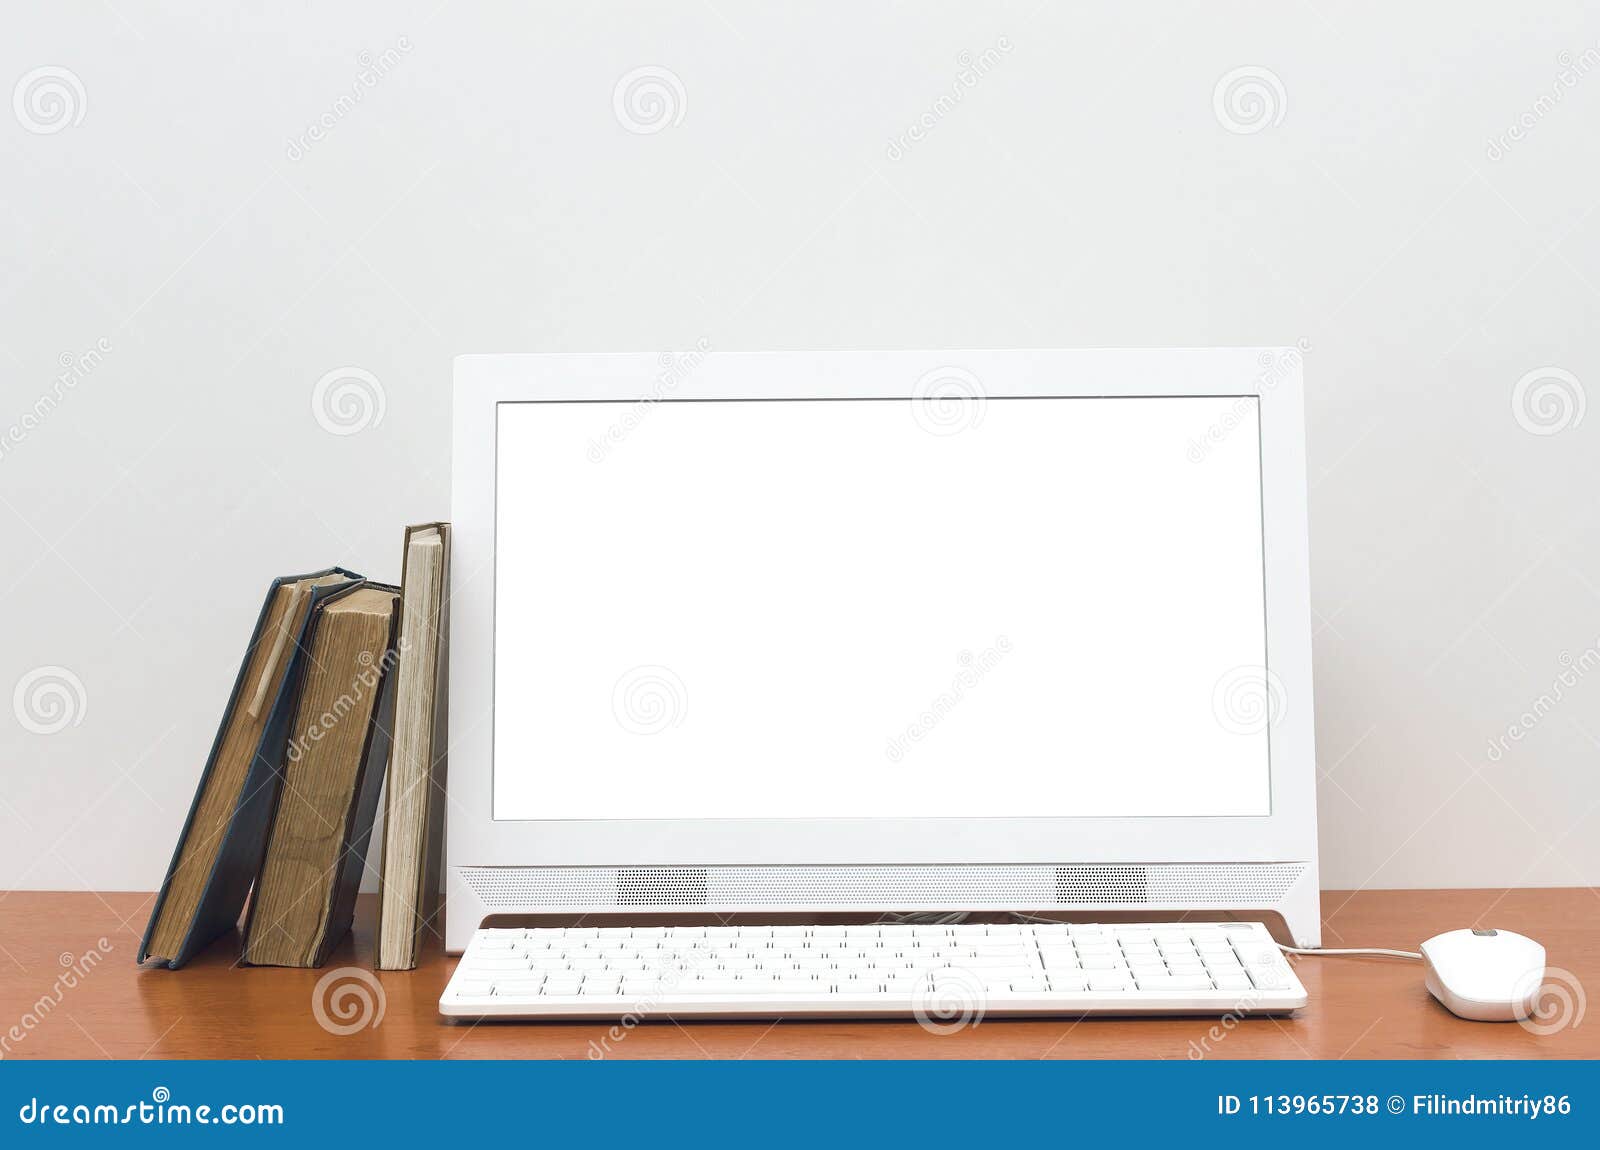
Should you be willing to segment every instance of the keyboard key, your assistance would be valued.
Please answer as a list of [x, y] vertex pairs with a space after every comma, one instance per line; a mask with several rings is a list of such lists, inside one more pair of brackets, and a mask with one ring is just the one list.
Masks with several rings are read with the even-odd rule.
[[771, 982], [764, 980], [717, 980], [696, 984], [696, 991], [715, 996], [772, 994]]
[[1266, 990], [1274, 990], [1285, 989], [1290, 985], [1287, 977], [1278, 970], [1264, 967], [1248, 968], [1249, 976], [1257, 989]]
[[494, 984], [494, 993], [498, 996], [520, 997], [539, 994], [541, 980], [533, 980], [496, 980]]
[[1042, 993], [1046, 988], [1046, 980], [1041, 977], [1016, 977], [1003, 982], [993, 981], [985, 981], [985, 987], [986, 993]]
[[471, 956], [466, 959], [473, 970], [494, 971], [519, 970], [525, 971], [530, 969], [531, 963], [527, 957], [494, 957], [495, 951], [487, 954], [478, 953]]

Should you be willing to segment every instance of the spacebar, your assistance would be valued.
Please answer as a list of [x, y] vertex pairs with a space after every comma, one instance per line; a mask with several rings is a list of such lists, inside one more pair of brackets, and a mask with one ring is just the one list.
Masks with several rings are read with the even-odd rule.
[[795, 995], [825, 995], [832, 991], [829, 983], [812, 980], [790, 983], [765, 983], [742, 980], [700, 980], [681, 984], [660, 994], [661, 997], [682, 998], [688, 999], [734, 995], [768, 996], [776, 998]]

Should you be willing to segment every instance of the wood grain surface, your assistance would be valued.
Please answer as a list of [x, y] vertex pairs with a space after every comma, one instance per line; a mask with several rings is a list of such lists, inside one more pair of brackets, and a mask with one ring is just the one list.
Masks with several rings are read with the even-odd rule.
[[[363, 895], [354, 930], [322, 971], [238, 967], [238, 937], [224, 937], [182, 971], [137, 967], [133, 958], [154, 896], [144, 893], [0, 893], [0, 1054], [7, 1058], [849, 1058], [1231, 1058], [1600, 1057], [1600, 1020], [1579, 1015], [1584, 992], [1600, 986], [1600, 893], [1590, 889], [1324, 892], [1325, 946], [1395, 945], [1407, 948], [1442, 930], [1479, 925], [1516, 930], [1545, 943], [1552, 980], [1566, 991], [1567, 1005], [1551, 997], [1553, 1033], [1539, 1034], [1522, 1025], [1471, 1023], [1448, 1014], [1425, 991], [1420, 963], [1401, 960], [1319, 957], [1296, 961], [1311, 1004], [1290, 1017], [1245, 1019], [1227, 1027], [1215, 1018], [988, 1020], [949, 1035], [931, 1034], [912, 1021], [767, 1021], [698, 1023], [656, 1018], [625, 1032], [597, 1022], [458, 1024], [440, 1018], [436, 1003], [456, 960], [442, 954], [435, 939], [417, 971], [372, 974], [374, 899]], [[360, 1025], [347, 1034], [326, 992], [319, 1019], [317, 984], [337, 968], [351, 968], [344, 1005], [357, 1009], [362, 977], [381, 989], [382, 1012], [356, 1013]]]

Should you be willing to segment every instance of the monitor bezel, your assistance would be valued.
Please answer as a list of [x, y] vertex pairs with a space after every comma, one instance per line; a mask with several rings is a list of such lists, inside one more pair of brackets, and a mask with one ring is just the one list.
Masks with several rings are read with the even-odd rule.
[[[863, 865], [1315, 861], [1315, 778], [1311, 684], [1311, 641], [1301, 349], [1277, 348], [1145, 350], [700, 353], [663, 388], [664, 357], [656, 353], [476, 355], [455, 360], [448, 850], [450, 867]], [[503, 403], [586, 400], [669, 402], [684, 400], [832, 398], [913, 399], [920, 381], [957, 367], [990, 397], [1186, 396], [1257, 397], [1259, 405], [1268, 662], [1286, 705], [1269, 731], [1271, 813], [1251, 816], [1045, 817], [897, 819], [495, 820], [493, 813], [494, 553], [497, 413]]]

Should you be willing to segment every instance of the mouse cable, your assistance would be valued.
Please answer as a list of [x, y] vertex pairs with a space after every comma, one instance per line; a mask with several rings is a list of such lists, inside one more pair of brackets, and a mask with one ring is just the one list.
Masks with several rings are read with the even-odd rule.
[[1380, 956], [1419, 960], [1423, 957], [1421, 953], [1412, 951], [1383, 948], [1298, 948], [1279, 943], [1279, 948], [1286, 953], [1310, 956]]

